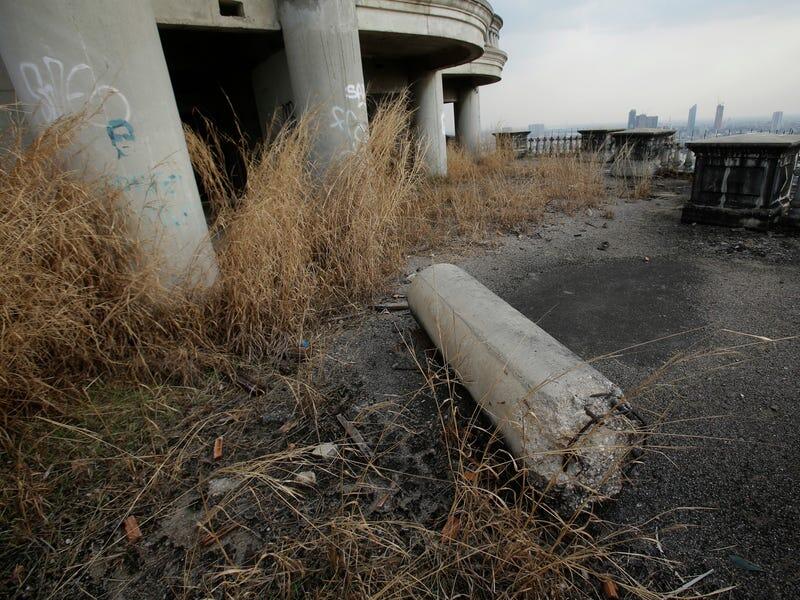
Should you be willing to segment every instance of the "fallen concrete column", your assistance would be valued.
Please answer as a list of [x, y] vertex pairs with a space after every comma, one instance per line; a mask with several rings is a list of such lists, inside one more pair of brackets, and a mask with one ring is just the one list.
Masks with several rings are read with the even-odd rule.
[[316, 124], [312, 153], [316, 167], [322, 172], [332, 162], [353, 151], [368, 138], [368, 117], [355, 2], [351, 0], [327, 0], [323, 2], [304, 0], [279, 0], [278, 7], [295, 107], [301, 114], [310, 110]]
[[456, 137], [460, 145], [474, 156], [479, 156], [481, 149], [480, 110], [479, 87], [468, 87], [460, 90], [454, 108]]
[[65, 116], [86, 111], [86, 121], [74, 145], [73, 168], [110, 176], [135, 216], [132, 228], [167, 284], [210, 285], [217, 276], [217, 266], [152, 9], [150, 1], [110, 0], [99, 2], [92, 0], [0, 0], [0, 54], [30, 123], [39, 130]]
[[594, 494], [611, 495], [621, 490], [621, 466], [631, 449], [635, 435], [633, 423], [625, 416], [621, 390], [600, 373], [461, 269], [449, 264], [437, 264], [423, 271], [414, 278], [408, 297], [410, 308], [476, 401], [495, 423], [510, 449], [536, 477], [536, 483], [560, 493], [567, 504], [573, 506]]
[[414, 109], [414, 124], [417, 135], [423, 145], [424, 163], [428, 174], [435, 176], [447, 176], [447, 162], [442, 77], [440, 71], [430, 71], [422, 74], [411, 84], [411, 90]]

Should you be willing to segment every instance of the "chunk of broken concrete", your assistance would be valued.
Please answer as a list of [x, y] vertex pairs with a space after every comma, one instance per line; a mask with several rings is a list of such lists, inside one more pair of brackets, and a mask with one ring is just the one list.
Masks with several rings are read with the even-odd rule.
[[226, 477], [216, 477], [208, 480], [208, 492], [210, 497], [215, 498], [223, 495], [237, 487], [239, 483], [237, 479]]
[[336, 456], [338, 452], [336, 444], [325, 442], [315, 447], [311, 452], [312, 455], [317, 456], [324, 458], [331, 458]]
[[316, 484], [316, 474], [312, 471], [304, 471], [296, 473], [294, 478], [295, 482], [305, 485], [312, 485]]
[[537, 483], [559, 493], [567, 506], [575, 507], [585, 500], [617, 493], [622, 485], [621, 467], [629, 454], [636, 436], [634, 424], [621, 413], [621, 390], [592, 367], [461, 269], [449, 264], [438, 264], [421, 271], [407, 293], [411, 310], [475, 400], [495, 423], [513, 453], [521, 458]]

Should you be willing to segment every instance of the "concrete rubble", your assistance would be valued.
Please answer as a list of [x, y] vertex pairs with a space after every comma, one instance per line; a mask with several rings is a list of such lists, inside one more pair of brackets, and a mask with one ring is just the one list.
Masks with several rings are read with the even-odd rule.
[[538, 486], [557, 493], [567, 506], [574, 507], [591, 498], [616, 494], [622, 487], [622, 470], [638, 438], [635, 425], [628, 417], [621, 390], [596, 370], [461, 269], [451, 264], [436, 264], [419, 273], [412, 283], [408, 296], [411, 310], [475, 400], [497, 426], [510, 450], [523, 461]]

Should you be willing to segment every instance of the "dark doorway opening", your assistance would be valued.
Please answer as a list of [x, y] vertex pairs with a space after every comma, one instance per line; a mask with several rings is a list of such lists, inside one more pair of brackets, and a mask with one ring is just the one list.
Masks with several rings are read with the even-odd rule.
[[[225, 170], [237, 193], [242, 191], [246, 183], [246, 174], [239, 146], [252, 150], [260, 142], [262, 135], [252, 83], [252, 69], [283, 45], [279, 33], [265, 32], [252, 33], [208, 30], [163, 28], [159, 32], [181, 120], [202, 136], [207, 135], [206, 118], [221, 135]], [[208, 195], [198, 178], [202, 198], [208, 215]]]

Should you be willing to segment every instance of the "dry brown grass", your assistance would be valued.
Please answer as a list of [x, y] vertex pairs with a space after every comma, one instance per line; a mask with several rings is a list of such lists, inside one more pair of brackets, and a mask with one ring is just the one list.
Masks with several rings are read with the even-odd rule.
[[207, 160], [209, 145], [189, 133], [193, 159], [217, 210], [212, 232], [220, 240], [217, 250], [222, 275], [213, 294], [212, 312], [220, 326], [219, 341], [235, 352], [251, 359], [280, 352], [297, 345], [322, 313], [367, 300], [379, 289], [388, 274], [399, 268], [405, 252], [429, 230], [417, 191], [421, 183], [421, 170], [414, 142], [409, 135], [407, 115], [398, 103], [380, 108], [373, 121], [369, 142], [331, 168], [323, 179], [313, 173], [309, 159], [312, 135], [310, 120], [300, 120], [295, 127], [282, 129], [269, 145], [254, 154], [246, 154], [247, 186], [239, 198], [230, 195], [232, 188], [215, 169], [222, 159]]
[[515, 160], [513, 150], [499, 149], [477, 159], [456, 145], [448, 149], [448, 180], [435, 182], [430, 191], [433, 203], [448, 208], [460, 234], [480, 235], [492, 227], [521, 229], [541, 221], [547, 210], [557, 210], [573, 214], [581, 209], [598, 206], [605, 197], [605, 187], [600, 162], [574, 157], [547, 157]]
[[64, 151], [83, 122], [80, 116], [58, 122], [25, 147], [21, 131], [14, 136], [0, 162], [0, 289], [0, 413], [7, 416], [28, 405], [53, 405], [61, 393], [79, 394], [81, 385], [94, 377], [122, 375], [143, 383], [175, 377], [187, 381], [209, 366], [227, 367], [229, 354], [250, 360], [279, 354], [300, 342], [322, 313], [368, 299], [403, 258], [403, 252], [426, 233], [428, 225], [419, 204], [420, 171], [405, 112], [397, 105], [383, 109], [373, 124], [371, 141], [331, 170], [325, 180], [314, 179], [308, 159], [311, 135], [307, 121], [283, 130], [269, 147], [247, 156], [248, 182], [242, 197], [233, 197], [233, 186], [222, 173], [219, 137], [204, 141], [190, 134], [193, 159], [213, 207], [212, 235], [215, 239], [222, 273], [215, 287], [203, 295], [164, 290], [138, 258], [138, 248], [126, 232], [127, 215], [119, 205], [119, 192], [100, 178], [90, 179], [70, 171], [64, 163]]
[[[560, 516], [528, 482], [526, 470], [509, 456], [490, 429], [457, 398], [461, 392], [452, 372], [426, 353], [409, 348], [425, 385], [410, 396], [363, 409], [354, 419], [375, 452], [367, 458], [338, 427], [331, 428], [332, 415], [327, 410], [316, 430], [310, 417], [296, 416], [296, 426], [285, 433], [253, 425], [282, 398], [250, 398], [246, 400], [214, 383], [187, 398], [164, 389], [100, 390], [63, 417], [28, 419], [26, 443], [15, 445], [1, 469], [15, 478], [0, 489], [0, 562], [11, 570], [19, 564], [19, 576], [0, 584], [0, 592], [33, 591], [40, 597], [146, 597], [167, 595], [177, 598], [442, 598], [446, 597], [574, 599], [602, 597], [601, 582], [614, 580], [623, 597], [650, 600], [717, 596], [724, 591], [660, 593], [651, 588], [670, 589], [676, 566], [665, 557], [657, 535], [662, 515], [627, 528], [604, 523], [588, 510]], [[449, 460], [432, 472], [398, 471], [393, 434], [408, 435], [408, 406], [418, 406], [426, 397], [435, 398], [439, 424], [420, 433]], [[697, 362], [706, 370], [739, 364], [744, 350], [776, 343], [749, 339], [709, 349], [693, 345], [689, 353], [676, 355], [628, 396], [630, 401], [674, 385], [667, 372], [685, 361]], [[450, 507], [433, 518], [421, 518], [412, 505], [410, 517], [404, 508], [418, 487], [434, 488]], [[394, 490], [403, 501], [387, 511], [371, 510], [370, 505], [402, 477], [412, 484]], [[132, 545], [119, 525], [130, 515], [137, 517], [144, 539]], [[336, 456], [324, 460], [312, 454], [315, 445], [324, 440], [338, 444]], [[212, 440], [224, 435], [226, 449], [221, 461], [210, 462]], [[295, 474], [308, 469], [318, 474], [316, 487], [296, 482]], [[211, 481], [229, 482], [223, 493], [212, 494]], [[286, 379], [282, 385], [303, 387], [301, 381]], [[639, 344], [608, 355], [637, 351]], [[656, 451], [669, 451], [669, 445], [653, 446]]]
[[615, 155], [613, 163], [612, 169], [619, 169], [622, 173], [629, 172], [633, 174], [617, 177], [616, 193], [622, 198], [643, 199], [650, 197], [652, 190], [654, 176], [649, 172], [638, 172], [635, 164], [632, 158], [632, 147], [625, 146]]
[[141, 268], [137, 248], [125, 232], [126, 215], [119, 206], [118, 192], [102, 180], [76, 176], [64, 167], [62, 152], [80, 126], [80, 116], [58, 122], [25, 147], [20, 131], [11, 137], [5, 153], [0, 153], [0, 286], [0, 414], [7, 418], [28, 405], [53, 405], [53, 390], [73, 390], [82, 381], [105, 373], [132, 373], [143, 381], [149, 381], [153, 370], [166, 377], [177, 375], [188, 377], [202, 367], [203, 332], [196, 325], [199, 313], [187, 298], [165, 295], [150, 274]]
[[248, 181], [241, 195], [221, 170], [223, 145], [232, 145], [209, 125], [203, 137], [187, 131], [192, 160], [211, 205], [211, 229], [222, 273], [210, 293], [184, 295], [163, 290], [137, 259], [138, 249], [126, 233], [127, 216], [119, 205], [119, 192], [102, 180], [78, 176], [63, 164], [63, 152], [82, 123], [80, 116], [58, 122], [26, 147], [18, 130], [0, 164], [0, 250], [5, 258], [0, 268], [0, 401], [4, 415], [30, 403], [51, 404], [61, 391], [76, 393], [83, 382], [97, 376], [126, 375], [135, 381], [190, 380], [209, 365], [228, 369], [230, 354], [249, 361], [280, 355], [312, 337], [320, 319], [347, 306], [367, 302], [417, 245], [435, 245], [455, 234], [479, 236], [494, 228], [522, 228], [539, 221], [546, 210], [573, 211], [598, 204], [604, 193], [598, 165], [573, 158], [546, 158], [535, 161], [514, 160], [512, 153], [499, 150], [476, 160], [458, 148], [450, 148], [448, 179], [424, 178], [407, 111], [400, 101], [380, 108], [372, 123], [369, 142], [330, 169], [323, 179], [313, 173], [309, 158], [313, 133], [309, 118], [279, 130], [270, 144], [253, 153], [240, 146]]

